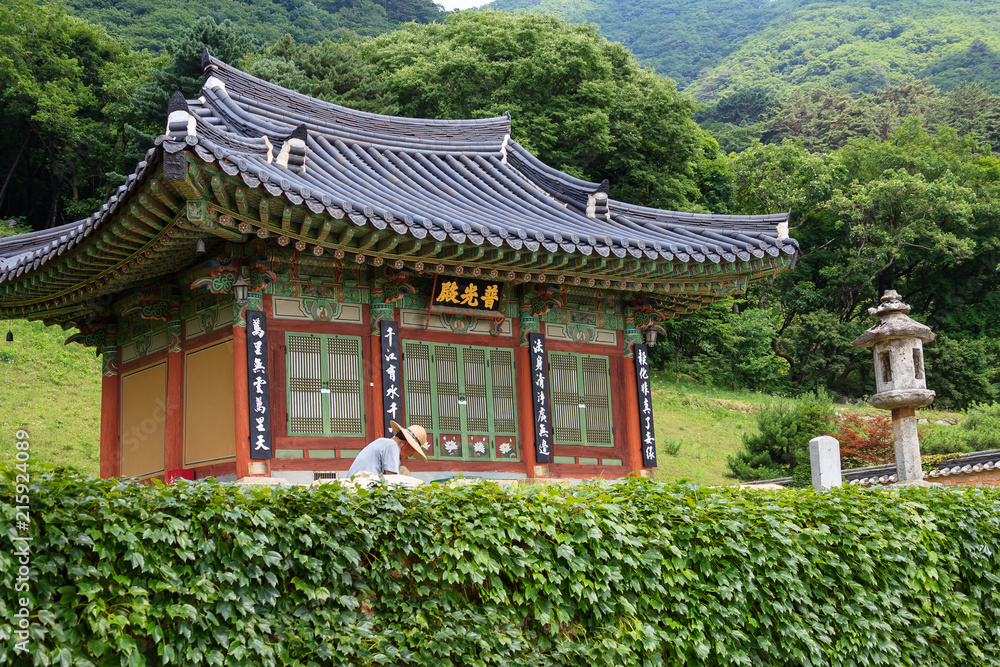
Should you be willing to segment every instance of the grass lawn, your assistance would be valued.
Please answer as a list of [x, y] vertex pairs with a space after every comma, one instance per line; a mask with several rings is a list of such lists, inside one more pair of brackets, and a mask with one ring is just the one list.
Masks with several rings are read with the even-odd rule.
[[[760, 407], [770, 401], [791, 403], [790, 399], [778, 398], [758, 393], [727, 391], [688, 382], [674, 383], [672, 372], [657, 372], [653, 374], [654, 418], [657, 440], [657, 480], [688, 480], [701, 485], [726, 485], [735, 483], [734, 479], [725, 477], [727, 457], [740, 448], [743, 432], [756, 430], [756, 413]], [[668, 454], [665, 447], [666, 441], [681, 442], [680, 448], [676, 455]]]
[[[63, 345], [65, 339], [76, 331], [64, 331], [57, 327], [45, 327], [41, 322], [15, 321], [2, 321], [0, 332], [0, 463], [14, 460], [16, 431], [24, 428], [30, 435], [31, 462], [72, 466], [84, 474], [98, 477], [101, 385], [101, 362], [92, 348], [85, 348], [78, 344]], [[14, 333], [14, 342], [5, 342], [8, 328]]]

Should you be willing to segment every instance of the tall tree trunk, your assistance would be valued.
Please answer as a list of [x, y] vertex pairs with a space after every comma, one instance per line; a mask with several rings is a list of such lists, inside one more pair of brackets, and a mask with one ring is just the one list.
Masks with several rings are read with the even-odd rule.
[[31, 137], [31, 132], [29, 131], [10, 168], [0, 191], [0, 209], [2, 209], [3, 203], [13, 174], [23, 153], [27, 147]]
[[763, 309], [767, 298], [772, 288], [776, 278], [777, 274], [770, 276], [767, 282], [767, 286], [763, 292], [759, 297], [757, 307]]
[[56, 226], [60, 188], [60, 179], [56, 177], [55, 163], [50, 158], [50, 181], [51, 191], [49, 212], [43, 228], [46, 229]]

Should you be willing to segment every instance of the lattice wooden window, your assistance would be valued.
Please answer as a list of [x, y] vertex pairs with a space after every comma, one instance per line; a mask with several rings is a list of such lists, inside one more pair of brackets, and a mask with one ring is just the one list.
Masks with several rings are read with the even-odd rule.
[[323, 434], [322, 386], [321, 355], [321, 338], [288, 334], [286, 341], [287, 350], [288, 420], [288, 431], [290, 435]]
[[435, 415], [438, 429], [442, 431], [460, 432], [462, 428], [462, 411], [459, 404], [459, 394], [460, 386], [458, 370], [459, 363], [457, 347], [436, 345], [432, 357], [432, 366], [435, 370], [436, 378], [436, 389], [437, 409]]
[[430, 348], [427, 344], [405, 341], [403, 350], [404, 372], [405, 382], [404, 399], [408, 421], [423, 425], [433, 423], [432, 388], [430, 365]]
[[328, 377], [326, 387], [329, 391], [329, 429], [331, 434], [348, 435], [364, 435], [364, 415], [362, 407], [361, 356], [361, 344], [359, 338], [343, 338], [331, 337], [326, 339], [328, 358]]
[[613, 446], [613, 434], [610, 409], [609, 361], [607, 357], [571, 353], [549, 352], [550, 385], [552, 408], [553, 443], [562, 445]]
[[551, 418], [553, 433], [553, 441], [565, 444], [583, 444], [583, 432], [580, 412], [581, 402], [579, 393], [578, 364], [577, 355], [549, 352], [549, 374], [552, 411]]
[[510, 349], [494, 349], [490, 351], [491, 367], [493, 408], [492, 413], [495, 431], [504, 434], [516, 434], [517, 428], [515, 401], [513, 353]]
[[365, 436], [362, 382], [361, 338], [311, 334], [288, 333], [286, 337], [288, 398], [288, 434], [294, 436]]
[[489, 433], [490, 429], [487, 398], [486, 357], [485, 350], [478, 348], [464, 348], [463, 353], [464, 387], [464, 399], [466, 403], [466, 415], [467, 429], [472, 432]]
[[585, 407], [587, 440], [589, 445], [613, 445], [612, 438], [610, 415], [609, 386], [609, 366], [607, 357], [590, 356], [581, 358], [583, 395], [583, 403]]
[[420, 424], [428, 430], [434, 443], [429, 458], [474, 460], [491, 459], [517, 460], [519, 456], [516, 440], [517, 428], [514, 382], [513, 353], [510, 349], [489, 348], [403, 341], [404, 393], [407, 422]]

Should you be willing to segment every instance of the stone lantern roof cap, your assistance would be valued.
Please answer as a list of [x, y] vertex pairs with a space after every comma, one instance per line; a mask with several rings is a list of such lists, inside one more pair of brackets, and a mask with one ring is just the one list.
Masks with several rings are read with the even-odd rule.
[[902, 302], [899, 294], [894, 290], [887, 290], [882, 296], [878, 307], [869, 309], [869, 314], [880, 318], [881, 322], [870, 328], [852, 342], [852, 346], [871, 347], [877, 342], [884, 340], [896, 338], [918, 338], [925, 342], [931, 342], [936, 337], [929, 327], [914, 320], [906, 315], [911, 309], [909, 305]]

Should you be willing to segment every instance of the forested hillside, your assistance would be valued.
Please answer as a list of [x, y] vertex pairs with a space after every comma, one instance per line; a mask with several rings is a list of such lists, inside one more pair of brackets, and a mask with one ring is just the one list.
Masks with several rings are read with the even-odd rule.
[[524, 10], [552, 14], [574, 23], [590, 22], [598, 26], [602, 34], [610, 40], [621, 42], [645, 64], [653, 66], [659, 74], [673, 78], [682, 89], [694, 82], [701, 71], [713, 68], [742, 43], [744, 39], [760, 30], [780, 14], [775, 3], [758, 0], [701, 0], [694, 2], [687, 0], [496, 0], [487, 6], [502, 11]]
[[930, 83], [948, 89], [964, 81], [979, 82], [1000, 93], [1000, 78], [995, 50], [1000, 46], [1000, 18], [995, 0], [890, 0], [886, 1], [852, 0], [805, 2], [798, 0], [778, 0], [773, 7], [780, 13], [761, 30], [754, 33], [689, 87], [691, 93], [702, 99], [710, 99], [728, 91], [760, 86], [782, 95], [801, 87], [837, 86], [855, 93], [873, 93], [910, 75], [920, 78], [932, 76]]
[[337, 39], [346, 30], [362, 35], [375, 36], [411, 21], [424, 23], [441, 18], [444, 12], [430, 0], [317, 0], [198, 0], [194, 2], [155, 2], [151, 0], [66, 0], [73, 13], [91, 22], [100, 24], [113, 33], [130, 41], [134, 47], [158, 52], [166, 48], [169, 40], [176, 37], [178, 29], [206, 16], [220, 21], [228, 19], [254, 36], [262, 44], [271, 43], [287, 33], [300, 42], [317, 43], [325, 39]]
[[707, 101], [729, 92], [762, 86], [780, 97], [800, 87], [843, 86], [855, 93], [873, 93], [908, 76], [930, 79], [931, 84], [948, 91], [964, 81], [982, 83], [989, 89], [1000, 93], [1000, 15], [993, 0], [772, 0], [701, 0], [697, 2], [642, 0], [496, 0], [489, 6], [506, 11], [524, 9], [554, 14], [573, 22], [591, 21], [599, 26], [603, 35], [630, 48], [642, 62], [654, 66], [659, 73], [675, 79], [680, 87]]

